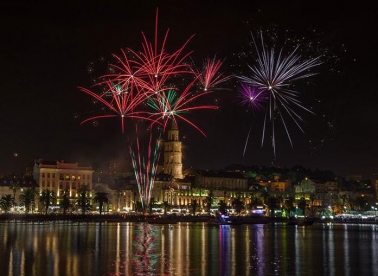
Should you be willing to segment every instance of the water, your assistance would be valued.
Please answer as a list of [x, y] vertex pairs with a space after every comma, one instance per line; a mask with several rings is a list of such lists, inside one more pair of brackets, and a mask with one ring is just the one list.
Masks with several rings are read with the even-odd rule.
[[223, 226], [208, 226], [204, 223], [180, 223], [172, 225], [154, 225], [146, 223], [88, 223], [56, 222], [40, 223], [2, 222], [0, 226], [0, 275], [121, 275], [233, 275], [237, 276], [246, 275], [358, 275], [378, 275], [378, 225], [315, 224], [311, 226], [303, 227], [280, 224]]

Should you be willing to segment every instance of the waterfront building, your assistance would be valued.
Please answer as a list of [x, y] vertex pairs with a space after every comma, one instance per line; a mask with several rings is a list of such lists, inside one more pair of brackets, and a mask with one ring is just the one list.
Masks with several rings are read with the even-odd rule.
[[75, 198], [79, 195], [77, 192], [80, 186], [84, 185], [88, 186], [89, 190], [92, 190], [92, 181], [93, 171], [90, 166], [81, 166], [77, 163], [71, 163], [63, 161], [49, 161], [41, 159], [37, 159], [34, 164], [33, 171], [33, 177], [36, 182], [38, 186], [40, 191], [47, 189], [53, 191], [59, 200], [63, 190], [67, 189], [71, 198]]
[[1, 177], [0, 180], [0, 198], [3, 196], [10, 195], [14, 198], [14, 202], [16, 206], [20, 206], [19, 196], [27, 189], [31, 188], [37, 190], [38, 186], [38, 185], [32, 177], [20, 177], [11, 176], [7, 177]]

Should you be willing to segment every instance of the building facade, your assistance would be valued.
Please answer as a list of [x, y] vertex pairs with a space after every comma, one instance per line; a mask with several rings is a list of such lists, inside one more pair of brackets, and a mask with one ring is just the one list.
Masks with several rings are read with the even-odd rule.
[[90, 191], [92, 188], [92, 183], [93, 171], [90, 166], [81, 166], [77, 163], [70, 163], [62, 161], [46, 161], [41, 159], [35, 160], [33, 171], [33, 178], [36, 182], [38, 186], [40, 191], [46, 190], [50, 190], [54, 192], [58, 199], [59, 198], [63, 190], [67, 189], [71, 198], [75, 198], [79, 195], [77, 193], [79, 188], [83, 185], [87, 185]]
[[167, 135], [167, 139], [164, 143], [164, 160], [163, 164], [164, 170], [163, 169], [164, 174], [168, 174], [173, 176], [173, 178], [179, 179], [183, 179], [182, 169], [183, 165], [182, 162], [182, 143], [179, 139], [179, 131], [177, 125], [173, 119], [171, 127], [168, 131]]

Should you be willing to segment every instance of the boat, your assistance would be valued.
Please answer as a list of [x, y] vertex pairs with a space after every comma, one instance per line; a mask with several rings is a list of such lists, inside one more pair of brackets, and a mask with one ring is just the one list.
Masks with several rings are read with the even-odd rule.
[[243, 223], [239, 221], [221, 221], [214, 219], [215, 220], [210, 220], [206, 223], [211, 226], [230, 225], [240, 225]]
[[311, 217], [301, 216], [297, 216], [295, 217], [289, 217], [288, 222], [287, 220], [287, 225], [291, 225], [306, 226], [312, 225], [314, 223], [314, 219], [310, 218]]
[[234, 218], [230, 218], [229, 216], [222, 215], [211, 219], [206, 223], [211, 226], [228, 225], [241, 225], [242, 223], [242, 221]]

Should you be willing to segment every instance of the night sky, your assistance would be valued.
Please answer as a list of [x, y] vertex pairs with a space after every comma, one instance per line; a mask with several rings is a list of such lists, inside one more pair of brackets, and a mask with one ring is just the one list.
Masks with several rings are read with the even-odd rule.
[[[316, 101], [315, 115], [304, 114], [303, 133], [291, 125], [293, 148], [282, 130], [277, 132], [276, 157], [268, 140], [261, 148], [261, 117], [238, 103], [236, 79], [232, 79], [210, 96], [210, 103], [217, 103], [220, 108], [216, 111], [199, 111], [190, 118], [206, 133], [206, 137], [187, 125], [178, 125], [185, 148], [184, 168], [221, 169], [230, 164], [293, 166], [299, 164], [307, 168], [329, 170], [342, 175], [359, 173], [371, 178], [378, 165], [378, 113], [375, 81], [377, 76], [377, 19], [371, 4], [346, 1], [121, 1], [93, 1], [89, 4], [82, 4], [78, 1], [28, 1], [22, 4], [15, 1], [1, 1], [0, 6], [0, 89], [2, 97], [0, 123], [0, 173], [23, 172], [27, 164], [38, 158], [49, 160], [59, 159], [99, 167], [110, 159], [127, 154], [125, 136], [121, 132], [118, 119], [104, 119], [96, 127], [89, 123], [80, 126], [81, 119], [85, 119], [92, 99], [78, 90], [78, 86], [91, 87], [91, 74], [87, 71], [90, 64], [98, 67], [114, 53], [119, 54], [121, 48], [129, 47], [139, 51], [142, 41], [141, 30], [152, 40], [154, 28], [156, 7], [159, 7], [159, 32], [162, 36], [170, 28], [166, 50], [179, 48], [192, 34], [196, 34], [186, 48], [193, 51], [192, 58], [197, 64], [207, 57], [216, 56], [224, 60], [223, 69], [226, 74], [234, 74], [235, 54], [244, 50], [252, 28], [268, 28], [273, 25], [282, 30], [289, 29], [295, 33], [312, 27], [322, 33], [319, 42], [338, 57], [332, 72], [323, 64], [310, 84], [296, 87], [309, 107]], [[244, 145], [251, 125], [250, 139], [243, 156]]]

